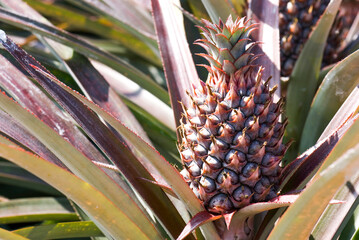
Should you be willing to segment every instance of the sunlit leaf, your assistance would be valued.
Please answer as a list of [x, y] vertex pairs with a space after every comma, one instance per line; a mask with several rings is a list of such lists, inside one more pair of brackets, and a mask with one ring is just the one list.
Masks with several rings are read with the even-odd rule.
[[292, 160], [297, 154], [301, 135], [310, 106], [311, 103], [316, 91], [317, 85], [317, 80], [320, 72], [321, 62], [326, 40], [340, 4], [342, 0], [336, 0], [330, 2], [318, 23], [304, 47], [296, 63], [291, 76], [287, 93], [286, 112], [289, 122], [286, 132], [286, 137], [295, 139], [294, 143], [289, 150], [288, 155], [289, 160]]
[[42, 226], [28, 227], [19, 229], [12, 232], [22, 236], [27, 237], [31, 239], [54, 239], [73, 238], [90, 237], [99, 236], [103, 236], [102, 232], [101, 232], [93, 222], [89, 221], [83, 221], [79, 222], [64, 222], [55, 224], [51, 224]]
[[160, 238], [157, 233], [150, 224], [144, 225], [141, 229], [138, 224], [135, 224], [124, 212], [132, 205], [127, 203], [120, 204], [116, 204], [110, 200], [95, 188], [67, 171], [60, 168], [55, 165], [28, 153], [18, 148], [15, 148], [0, 144], [0, 156], [20, 165], [41, 178], [62, 192], [82, 208], [102, 230], [106, 231], [103, 233], [116, 239], [156, 239]]
[[23, 237], [20, 235], [13, 233], [2, 228], [0, 228], [0, 237], [1, 239], [12, 240], [30, 240], [27, 238]]
[[[348, 96], [357, 85], [359, 85], [359, 50], [358, 50], [335, 66], [326, 76], [319, 88], [311, 106], [306, 121], [301, 138], [301, 142], [299, 151], [302, 152], [306, 149], [314, 144], [320, 136], [322, 132]], [[359, 107], [359, 102], [358, 100], [355, 107], [355, 102], [352, 107], [355, 108]]]
[[270, 1], [252, 0], [249, 7], [250, 13], [250, 18], [256, 23], [258, 23], [257, 30], [252, 33], [254, 40], [262, 43], [255, 50], [257, 54], [264, 54], [256, 60], [256, 63], [264, 67], [263, 76], [264, 79], [272, 78], [270, 82], [271, 87], [277, 86], [277, 89], [275, 93], [275, 100], [278, 100], [280, 97], [280, 58], [279, 29], [278, 24], [279, 20], [278, 9], [278, 1]]
[[61, 198], [31, 198], [29, 199], [17, 199], [4, 202], [0, 202], [0, 224], [16, 223], [29, 222], [40, 222], [45, 220], [68, 221], [74, 221], [78, 220], [78, 218], [67, 199]]
[[[105, 125], [97, 115], [72, 95], [65, 91], [58, 84], [63, 85], [56, 79], [49, 78], [36, 70], [35, 67], [43, 71], [53, 77], [35, 60], [23, 50], [16, 45], [11, 39], [7, 38], [3, 41], [3, 45], [17, 60], [42, 86], [76, 121], [88, 135], [116, 166], [136, 190], [153, 210], [156, 215], [173, 235], [179, 234], [184, 223], [181, 217], [160, 187], [150, 184], [143, 184], [141, 178], [151, 179], [156, 177], [160, 178], [160, 175], [156, 175], [156, 170], [146, 158], [137, 159], [133, 153], [110, 128]], [[15, 115], [17, 119], [22, 118], [22, 124], [34, 135], [38, 138], [53, 152], [75, 173], [98, 188], [103, 190], [110, 199], [115, 202], [125, 198], [130, 199], [130, 196], [120, 196], [120, 191], [112, 191], [120, 187], [113, 182], [102, 172], [95, 166], [87, 162], [90, 160], [83, 156], [71, 145], [57, 135], [55, 135], [43, 124], [33, 125], [39, 120], [22, 111], [18, 116], [19, 107], [4, 96], [1, 97], [3, 101], [1, 105], [8, 103], [5, 109]], [[143, 217], [143, 212], [139, 209], [135, 210], [139, 213], [131, 212], [130, 216], [136, 218], [137, 213]], [[137, 223], [141, 225], [149, 224], [146, 220], [150, 219], [144, 218], [143, 221]], [[77, 161], [72, 154], [76, 155]], [[40, 131], [36, 128], [43, 128]], [[94, 173], [98, 176], [94, 178]], [[135, 204], [132, 208], [136, 208]]]
[[[323, 171], [316, 175], [313, 182], [302, 192], [296, 202], [290, 206], [281, 218], [274, 229], [271, 233], [268, 240], [288, 238], [291, 239], [307, 239], [312, 231], [322, 213], [338, 189], [352, 177], [357, 174], [357, 170], [359, 166], [359, 146], [358, 142], [359, 132], [359, 121], [356, 121], [344, 136], [342, 140], [339, 142], [322, 167]], [[353, 141], [355, 143], [347, 144]]]
[[132, 80], [142, 85], [141, 86], [149, 91], [166, 103], [168, 103], [168, 95], [165, 90], [156, 84], [151, 78], [140, 71], [133, 66], [113, 55], [103, 51], [95, 47], [87, 42], [76, 37], [64, 31], [59, 29], [22, 16], [11, 12], [3, 8], [0, 8], [0, 20], [21, 28], [27, 29], [64, 44], [89, 57], [102, 62], [120, 72]]
[[165, 71], [167, 83], [171, 99], [172, 107], [174, 112], [176, 124], [178, 127], [181, 116], [182, 108], [179, 102], [183, 102], [186, 106], [188, 97], [186, 96], [186, 92], [192, 92], [192, 84], [195, 86], [199, 86], [199, 80], [192, 57], [187, 44], [185, 36], [184, 27], [180, 25], [178, 14], [182, 14], [179, 10], [175, 8], [171, 1], [163, 0], [152, 0], [152, 6], [154, 14], [155, 25], [159, 42], [160, 44], [161, 55]]

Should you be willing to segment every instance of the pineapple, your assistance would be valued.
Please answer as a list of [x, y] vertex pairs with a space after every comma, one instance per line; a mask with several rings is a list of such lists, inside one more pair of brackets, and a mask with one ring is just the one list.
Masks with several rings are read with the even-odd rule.
[[206, 28], [201, 28], [205, 39], [196, 42], [207, 50], [207, 54], [200, 54], [210, 62], [210, 66], [206, 66], [209, 72], [207, 83], [202, 82], [201, 87], [194, 89], [194, 95], [188, 94], [191, 104], [184, 106], [184, 113], [179, 131], [181, 138], [179, 142], [179, 149], [184, 168], [181, 173], [197, 196], [201, 200], [208, 211], [217, 214], [228, 213], [254, 202], [264, 201], [275, 197], [277, 192], [278, 177], [281, 171], [280, 162], [288, 147], [281, 142], [287, 121], [279, 122], [282, 104], [282, 99], [274, 104], [272, 96], [276, 88], [269, 89], [268, 85], [269, 79], [263, 82], [262, 75], [262, 68], [258, 68], [251, 63], [257, 58], [252, 52], [252, 48], [258, 43], [250, 41], [249, 36], [255, 25], [250, 25], [248, 20], [237, 18], [234, 22], [230, 16], [224, 24], [221, 20], [218, 25], [205, 21]]
[[316, 23], [326, 8], [330, 1], [328, 0], [320, 1], [304, 0], [281, 0], [279, 7], [279, 24], [281, 41], [280, 39], [281, 48], [280, 52], [281, 62], [281, 76], [289, 76], [294, 68], [294, 65], [303, 47], [303, 46]]

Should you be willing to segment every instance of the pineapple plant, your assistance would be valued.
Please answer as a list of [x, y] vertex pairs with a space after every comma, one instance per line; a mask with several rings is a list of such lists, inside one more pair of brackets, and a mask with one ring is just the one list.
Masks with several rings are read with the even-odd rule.
[[[358, 113], [358, 52], [354, 41], [348, 55], [319, 81], [319, 76], [325, 42], [341, 2], [336, 0], [330, 2], [303, 48], [293, 70], [285, 99], [281, 97], [279, 51], [268, 51], [268, 44], [278, 45], [275, 27], [268, 31], [268, 27], [279, 22], [278, 7], [266, 1], [250, 1], [250, 18], [245, 17], [244, 1], [182, 1], [182, 12], [177, 1], [154, 0], [150, 1], [122, 0], [86, 1], [0, 0], [0, 34], [1, 52], [0, 84], [4, 93], [0, 97], [0, 166], [0, 239], [72, 239], [80, 237], [99, 239], [306, 239], [311, 236], [317, 239], [349, 239], [357, 235], [358, 230], [355, 226], [357, 197], [351, 194], [358, 186], [357, 175], [359, 146]], [[210, 63], [203, 67], [208, 74], [207, 81], [199, 80], [198, 72], [185, 36], [199, 38], [193, 24], [185, 20], [187, 28], [183, 25], [183, 14], [197, 24], [204, 38], [195, 42], [208, 52], [198, 54]], [[195, 16], [208, 19], [200, 22]]]
[[202, 82], [199, 88], [193, 89], [194, 95], [189, 95], [190, 106], [184, 106], [184, 116], [179, 130], [181, 137], [179, 147], [184, 167], [182, 174], [188, 180], [191, 187], [208, 211], [221, 214], [231, 212], [254, 202], [267, 200], [275, 197], [278, 190], [278, 178], [281, 171], [280, 162], [288, 146], [282, 143], [283, 136], [286, 123], [279, 122], [282, 105], [282, 100], [276, 103], [272, 102], [275, 88], [269, 89], [268, 83], [270, 79], [263, 81], [262, 76], [262, 68], [256, 69], [253, 62], [257, 57], [250, 51], [256, 45], [255, 41], [250, 43], [249, 36], [254, 27], [248, 20], [237, 18], [234, 22], [230, 16], [225, 23], [220, 20], [218, 25], [205, 21], [206, 26], [202, 30], [205, 38], [197, 43], [203, 46], [207, 50], [207, 54], [201, 55], [210, 61], [210, 66], [206, 66], [209, 72], [209, 76], [206, 83]]

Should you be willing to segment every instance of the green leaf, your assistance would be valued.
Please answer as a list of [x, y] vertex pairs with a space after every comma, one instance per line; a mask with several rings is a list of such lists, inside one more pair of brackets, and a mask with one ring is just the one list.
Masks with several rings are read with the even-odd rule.
[[[20, 122], [36, 137], [47, 147], [74, 173], [91, 184], [96, 188], [101, 190], [104, 195], [111, 201], [118, 206], [126, 206], [123, 210], [132, 221], [136, 222], [144, 232], [145, 230], [147, 235], [156, 235], [150, 221], [147, 217], [136, 205], [133, 201], [120, 186], [115, 183], [101, 170], [97, 167], [87, 158], [69, 143], [60, 136], [56, 134], [53, 130], [36, 118], [30, 113], [21, 107], [3, 94], [0, 94], [0, 106]], [[30, 171], [30, 168], [20, 165]], [[39, 176], [41, 178], [37, 172], [35, 175]], [[45, 180], [49, 183], [48, 179]]]
[[28, 240], [30, 239], [21, 236], [17, 234], [11, 232], [4, 229], [0, 228], [0, 239], [13, 240]]
[[315, 239], [337, 239], [341, 233], [346, 234], [346, 230], [342, 231], [344, 227], [348, 224], [348, 222], [353, 215], [355, 209], [358, 196], [352, 193], [359, 191], [359, 180], [357, 176], [348, 181], [345, 185], [341, 187], [337, 193], [335, 194], [334, 199], [343, 201], [342, 204], [331, 205], [327, 207], [327, 208], [318, 222], [312, 234]]
[[[21, 149], [12, 147], [0, 143], [0, 156], [5, 158], [27, 169], [34, 174], [38, 176], [63, 193], [81, 207], [92, 219], [100, 229], [104, 231], [104, 234], [115, 239], [161, 239], [158, 235], [151, 224], [145, 224], [141, 227], [135, 223], [123, 212], [132, 207], [130, 203], [116, 204], [91, 185], [65, 170], [45, 160], [26, 152]], [[119, 189], [112, 189], [113, 192], [119, 192]]]
[[322, 169], [325, 169], [318, 174], [317, 174], [313, 181], [300, 195], [296, 202], [289, 207], [285, 213], [280, 219], [268, 238], [269, 240], [280, 239], [308, 239], [319, 218], [338, 189], [352, 177], [357, 174], [357, 170], [359, 167], [359, 121], [357, 120], [340, 141], [326, 160]]
[[[2, 44], [17, 60], [60, 105], [69, 113], [88, 135], [116, 166], [125, 178], [147, 203], [169, 232], [175, 236], [181, 232], [181, 225], [185, 225], [181, 217], [171, 202], [159, 186], [151, 184], [143, 184], [142, 179], [152, 180], [153, 178], [162, 180], [161, 176], [147, 159], [141, 155], [135, 145], [130, 142], [130, 146], [124, 144], [123, 139], [111, 129], [92, 111], [57, 84], [64, 85], [56, 79], [53, 79], [52, 75], [35, 60], [22, 49], [17, 46], [10, 38], [6, 37], [6, 41]], [[79, 167], [81, 164], [85, 164], [91, 160], [79, 155], [76, 161], [69, 151], [79, 154], [74, 148], [56, 135], [52, 135], [58, 140], [58, 145], [65, 144], [68, 149], [46, 143], [48, 136], [43, 136], [44, 131], [39, 135], [35, 129], [38, 126], [30, 125], [25, 126], [37, 137], [67, 165], [71, 170], [91, 183], [106, 192], [106, 196], [115, 202], [125, 197], [130, 201], [132, 200], [130, 196], [116, 196], [116, 192], [112, 192], [113, 189], [120, 188], [120, 186], [116, 185], [96, 167], [89, 163], [87, 163], [88, 167]], [[137, 214], [146, 213], [140, 209], [132, 209], [129, 215], [137, 219]], [[145, 220], [151, 220], [148, 218], [136, 223], [149, 224]], [[37, 70], [45, 71], [50, 77], [42, 74]], [[15, 114], [11, 106], [5, 109]], [[97, 179], [90, 175], [99, 174]], [[138, 205], [133, 201], [134, 208]], [[17, 105], [12, 103], [13, 108]], [[17, 118], [25, 116], [18, 115]], [[26, 125], [26, 121], [21, 122]], [[74, 167], [75, 164], [80, 168]], [[45, 131], [49, 129], [44, 127]], [[138, 159], [136, 156], [142, 156]], [[93, 171], [91, 174], [89, 168]]]
[[29, 199], [16, 199], [4, 202], [0, 202], [0, 224], [18, 223], [29, 222], [36, 222], [48, 220], [63, 221], [74, 221], [79, 220], [77, 216], [72, 209], [72, 208], [67, 199], [61, 198], [31, 198]]
[[30, 173], [16, 165], [9, 162], [0, 162], [0, 182], [3, 183], [15, 186], [15, 187], [18, 186], [38, 191], [53, 195], [61, 195], [58, 191], [53, 188]]
[[[97, 105], [78, 94], [72, 91], [66, 87], [56, 81], [53, 81], [56, 83], [66, 91], [78, 99], [87, 106], [99, 115], [125, 138], [132, 143], [134, 147], [142, 153], [153, 165], [157, 169], [161, 176], [170, 186], [176, 194], [186, 205], [191, 214], [194, 215], [199, 212], [204, 211], [203, 207], [192, 191], [177, 170], [168, 163], [158, 152], [145, 142], [138, 136], [131, 131], [108, 113], [101, 109]], [[205, 225], [204, 228], [208, 230], [206, 231], [216, 237], [217, 235], [216, 231], [213, 225]], [[44, 72], [39, 69], [36, 69], [46, 76], [50, 78], [54, 78], [45, 72]]]
[[335, 0], [330, 2], [326, 10], [323, 14], [317, 25], [303, 49], [296, 63], [292, 74], [290, 78], [287, 95], [286, 110], [286, 114], [289, 120], [288, 126], [286, 130], [286, 138], [293, 138], [295, 141], [289, 150], [287, 155], [290, 161], [295, 157], [296, 157], [302, 132], [312, 100], [315, 94], [317, 86], [317, 80], [320, 72], [321, 62], [326, 40], [331, 27], [341, 2], [341, 0]]
[[13, 233], [32, 239], [40, 240], [53, 239], [75, 238], [88, 237], [103, 236], [102, 233], [92, 221], [83, 221], [81, 222], [64, 222], [55, 224], [51, 224], [42, 226], [28, 227], [20, 229], [13, 231]]
[[[359, 50], [358, 50], [340, 62], [327, 74], [319, 88], [313, 101], [304, 126], [299, 151], [302, 152], [314, 144], [320, 136], [322, 132], [348, 96], [359, 83]], [[359, 102], [357, 102], [357, 106], [359, 106]]]
[[105, 20], [101, 18], [90, 18], [85, 15], [73, 10], [52, 4], [46, 3], [41, 2], [33, 0], [25, 0], [29, 5], [44, 15], [53, 18], [57, 19], [59, 21], [67, 23], [70, 27], [74, 27], [79, 28], [104, 37], [115, 40], [119, 42], [128, 49], [151, 62], [159, 66], [161, 65], [160, 59], [158, 57], [145, 43], [122, 29], [119, 28], [111, 22]]
[[29, 30], [64, 44], [72, 48], [88, 57], [95, 59], [107, 65], [120, 72], [153, 94], [166, 103], [169, 103], [167, 92], [153, 81], [150, 77], [140, 71], [136, 68], [117, 57], [101, 50], [86, 42], [62, 30], [39, 22], [8, 11], [3, 8], [0, 8], [0, 20], [12, 25]]
[[219, 23], [219, 19], [225, 20], [227, 19], [229, 15], [233, 15], [234, 18], [235, 16], [236, 18], [237, 14], [236, 12], [228, 1], [208, 0], [202, 0], [202, 2], [208, 13], [211, 18], [212, 22], [217, 24]]

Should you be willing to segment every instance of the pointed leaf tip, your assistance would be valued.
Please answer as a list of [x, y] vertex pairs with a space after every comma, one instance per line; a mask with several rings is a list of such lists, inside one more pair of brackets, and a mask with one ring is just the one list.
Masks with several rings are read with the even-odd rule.
[[207, 211], [204, 211], [197, 213], [187, 224], [180, 235], [176, 240], [181, 240], [185, 238], [187, 236], [194, 230], [198, 227], [204, 224], [209, 222], [214, 221], [222, 217], [222, 215], [214, 215], [210, 213]]
[[4, 31], [0, 29], [0, 39], [2, 42], [6, 42], [7, 37], [5, 32]]

